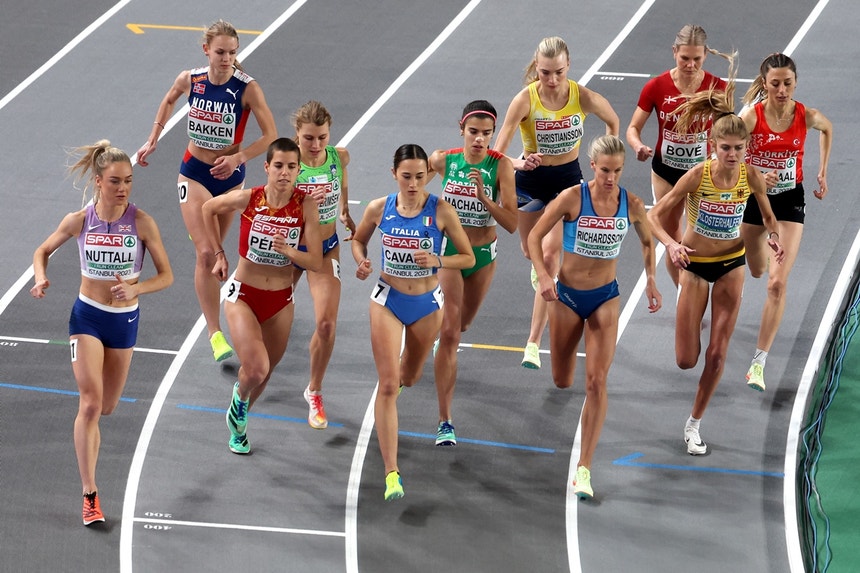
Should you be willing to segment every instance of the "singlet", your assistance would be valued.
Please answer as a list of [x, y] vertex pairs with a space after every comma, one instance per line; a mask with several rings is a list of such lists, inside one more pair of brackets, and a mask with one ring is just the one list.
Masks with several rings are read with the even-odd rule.
[[529, 152], [537, 152], [549, 155], [562, 155], [578, 148], [584, 133], [583, 124], [587, 114], [581, 108], [578, 84], [572, 80], [568, 80], [569, 84], [569, 99], [565, 106], [557, 111], [549, 111], [542, 105], [537, 89], [540, 82], [536, 81], [528, 85], [530, 105], [529, 113], [526, 119], [520, 123], [520, 129], [524, 151]]
[[421, 250], [440, 255], [443, 235], [437, 224], [436, 218], [438, 197], [430, 193], [422, 210], [418, 215], [409, 218], [401, 216], [397, 211], [396, 204], [398, 193], [392, 193], [386, 199], [384, 210], [378, 228], [381, 235], [382, 254], [381, 271], [391, 276], [406, 278], [422, 278], [430, 276], [436, 272], [436, 268], [423, 268], [415, 263], [412, 256], [415, 251]]
[[590, 191], [587, 182], [583, 181], [581, 185], [581, 203], [580, 212], [577, 218], [563, 222], [563, 248], [567, 252], [590, 258], [601, 259], [613, 259], [618, 257], [621, 244], [629, 228], [627, 190], [620, 186], [619, 205], [616, 215], [609, 217], [604, 217], [597, 215], [592, 204]]
[[[676, 109], [687, 100], [672, 81], [671, 71], [667, 71], [649, 80], [642, 89], [637, 106], [648, 113], [656, 109], [658, 121], [658, 137], [655, 149], [655, 160], [669, 167], [686, 171], [702, 161], [708, 156], [709, 148], [708, 138], [713, 118], [709, 117], [702, 131], [696, 133], [680, 134], [675, 131], [675, 126], [679, 117], [676, 113]], [[705, 71], [703, 79], [697, 92], [708, 91], [712, 85], [717, 90], [722, 91], [726, 90], [726, 82], [719, 78]], [[697, 126], [699, 118], [695, 117], [692, 125]]]
[[711, 161], [706, 161], [700, 183], [695, 193], [689, 194], [687, 200], [688, 224], [699, 234], [707, 238], [723, 240], [733, 240], [740, 237], [740, 229], [747, 200], [750, 194], [747, 178], [746, 164], [741, 163], [739, 177], [735, 186], [729, 189], [720, 189], [715, 187], [711, 177]]
[[133, 204], [129, 204], [125, 212], [118, 220], [111, 222], [100, 221], [96, 213], [94, 203], [86, 207], [85, 220], [78, 240], [82, 276], [95, 280], [116, 281], [116, 274], [126, 280], [136, 279], [140, 275], [145, 254], [145, 246], [137, 235], [136, 220], [137, 207]]
[[488, 150], [487, 156], [478, 164], [471, 164], [466, 161], [462, 147], [446, 151], [445, 170], [442, 183], [442, 198], [454, 207], [463, 226], [476, 227], [484, 227], [495, 226], [496, 222], [484, 205], [478, 199], [476, 186], [468, 176], [472, 168], [477, 168], [481, 171], [484, 187], [484, 191], [491, 201], [497, 202], [499, 192], [496, 186], [498, 179], [498, 164], [503, 155], [496, 150]]
[[777, 170], [779, 181], [776, 187], [767, 189], [767, 194], [777, 194], [794, 189], [803, 179], [802, 163], [807, 130], [805, 105], [795, 101], [794, 119], [788, 129], [779, 133], [772, 131], [767, 123], [763, 104], [759, 102], [754, 107], [756, 115], [756, 124], [752, 132], [746, 155], [745, 161], [765, 173]]
[[294, 192], [287, 204], [278, 209], [273, 209], [267, 205], [264, 185], [252, 189], [250, 199], [240, 218], [239, 255], [256, 264], [284, 267], [292, 264], [289, 258], [273, 249], [272, 237], [276, 234], [282, 234], [286, 239], [286, 243], [294, 248], [298, 247], [304, 225], [303, 208], [304, 194]]
[[187, 132], [189, 138], [197, 147], [213, 150], [220, 150], [241, 143], [249, 114], [242, 108], [242, 98], [247, 85], [254, 79], [241, 70], [235, 69], [232, 76], [225, 84], [215, 85], [208, 80], [209, 67], [203, 67], [190, 70], [191, 88], [188, 99], [189, 106]]
[[338, 208], [340, 201], [343, 178], [343, 168], [336, 148], [330, 145], [325, 147], [326, 157], [325, 162], [317, 168], [301, 164], [295, 187], [298, 191], [309, 195], [318, 188], [324, 189], [325, 195], [323, 204], [318, 206], [320, 224], [326, 224], [335, 222], [338, 215]]

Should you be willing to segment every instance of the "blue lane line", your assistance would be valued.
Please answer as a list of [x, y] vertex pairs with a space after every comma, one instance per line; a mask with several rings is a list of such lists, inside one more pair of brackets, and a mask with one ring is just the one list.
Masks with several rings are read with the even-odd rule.
[[[75, 391], [64, 390], [41, 387], [21, 385], [8, 383], [0, 383], [0, 387], [5, 388], [20, 390], [32, 391], [72, 396], [79, 396], [79, 392]], [[137, 401], [136, 399], [132, 398], [121, 397], [119, 401], [133, 403]]]
[[[254, 412], [248, 412], [249, 417], [299, 423], [306, 425], [308, 419], [258, 413]], [[189, 410], [222, 414], [222, 415], [226, 413], [226, 409], [220, 408], [215, 408], [198, 406], [186, 404], [177, 404], [178, 408]], [[334, 422], [329, 422], [328, 427], [343, 427], [343, 424]]]
[[644, 457], [644, 453], [635, 452], [627, 456], [614, 460], [612, 464], [616, 465], [660, 469], [665, 469], [713, 473], [723, 473], [739, 475], [748, 475], [772, 477], [783, 478], [785, 473], [779, 472], [773, 472], [731, 469], [725, 468], [701, 467], [679, 465], [646, 463], [632, 461]]
[[[479, 440], [457, 437], [457, 443], [468, 443], [485, 446], [523, 450], [532, 452], [554, 454], [554, 449], [514, 444], [499, 442]], [[419, 438], [431, 439], [435, 441], [437, 435], [402, 431], [397, 432], [403, 436]]]

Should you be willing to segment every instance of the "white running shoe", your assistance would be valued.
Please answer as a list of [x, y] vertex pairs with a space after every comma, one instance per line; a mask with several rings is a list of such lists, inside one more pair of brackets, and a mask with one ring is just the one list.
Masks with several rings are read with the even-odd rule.
[[707, 453], [707, 445], [702, 440], [699, 433], [699, 429], [691, 426], [686, 426], [684, 430], [684, 438], [687, 448], [687, 452], [691, 455], [702, 455]]

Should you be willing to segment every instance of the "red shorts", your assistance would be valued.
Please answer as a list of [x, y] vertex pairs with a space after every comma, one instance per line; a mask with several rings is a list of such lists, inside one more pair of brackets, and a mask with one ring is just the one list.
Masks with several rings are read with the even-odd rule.
[[[246, 303], [251, 309], [260, 324], [265, 322], [293, 302], [293, 291], [292, 287], [276, 291], [258, 289], [243, 283], [239, 287], [238, 299]], [[234, 302], [228, 298], [226, 302]]]

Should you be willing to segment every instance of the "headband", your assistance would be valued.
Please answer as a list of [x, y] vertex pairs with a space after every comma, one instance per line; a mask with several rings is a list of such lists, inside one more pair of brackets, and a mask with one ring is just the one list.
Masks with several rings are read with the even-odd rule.
[[476, 110], [468, 113], [464, 115], [460, 121], [461, 125], [471, 116], [478, 114], [482, 114], [490, 116], [495, 124], [497, 117], [492, 113], [487, 111], [481, 110]]

